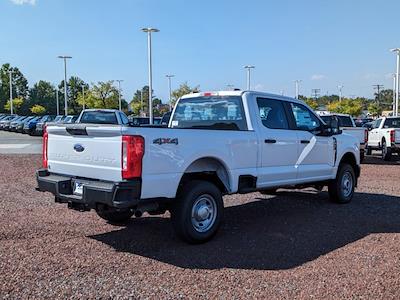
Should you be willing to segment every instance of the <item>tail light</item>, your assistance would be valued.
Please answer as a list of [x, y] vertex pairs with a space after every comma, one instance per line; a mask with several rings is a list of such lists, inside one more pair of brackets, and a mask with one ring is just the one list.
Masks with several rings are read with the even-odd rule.
[[369, 130], [365, 129], [364, 134], [364, 141], [366, 145], [368, 141], [368, 131]]
[[122, 154], [121, 158], [122, 172], [122, 179], [129, 179], [141, 177], [142, 173], [142, 161], [144, 154], [145, 146], [145, 142], [143, 136], [133, 136], [124, 135], [122, 138]]
[[395, 132], [396, 131], [392, 130], [390, 132], [390, 141], [391, 143], [395, 143]]
[[42, 153], [42, 162], [43, 168], [48, 168], [48, 134], [46, 130], [45, 130], [43, 134]]

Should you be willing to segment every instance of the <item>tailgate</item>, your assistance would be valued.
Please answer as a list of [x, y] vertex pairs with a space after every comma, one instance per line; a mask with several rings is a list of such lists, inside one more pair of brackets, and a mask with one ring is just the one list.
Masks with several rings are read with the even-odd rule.
[[75, 125], [55, 126], [51, 126], [47, 127], [48, 137], [48, 168], [51, 173], [61, 174], [110, 181], [121, 181], [121, 150], [122, 146], [121, 127], [110, 125], [95, 125], [73, 124]]
[[342, 127], [339, 129], [343, 130], [343, 132], [353, 136], [357, 139], [360, 143], [361, 144], [365, 143], [365, 133], [366, 129], [361, 127]]
[[400, 129], [396, 129], [395, 132], [395, 143], [400, 143]]

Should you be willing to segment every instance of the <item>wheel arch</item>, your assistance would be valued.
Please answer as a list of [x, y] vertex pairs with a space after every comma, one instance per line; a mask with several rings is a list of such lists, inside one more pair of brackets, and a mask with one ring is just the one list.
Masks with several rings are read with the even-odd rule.
[[223, 161], [218, 158], [210, 156], [195, 159], [185, 170], [180, 180], [178, 191], [189, 181], [194, 180], [203, 180], [208, 181], [216, 185], [220, 189], [223, 194], [228, 194], [231, 190], [231, 185], [230, 174], [226, 165]]
[[356, 177], [357, 179], [360, 175], [360, 167], [358, 166], [356, 157], [354, 153], [350, 152], [346, 152], [341, 158], [339, 164], [339, 166], [344, 163], [346, 163], [352, 166], [356, 175]]

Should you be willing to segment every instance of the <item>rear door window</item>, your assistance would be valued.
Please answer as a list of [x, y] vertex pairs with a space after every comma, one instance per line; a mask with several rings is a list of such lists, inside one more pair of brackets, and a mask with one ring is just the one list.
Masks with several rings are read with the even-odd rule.
[[263, 125], [268, 128], [273, 129], [289, 129], [288, 122], [286, 116], [284, 107], [281, 101], [263, 98], [257, 98], [257, 102], [259, 110], [259, 114]]

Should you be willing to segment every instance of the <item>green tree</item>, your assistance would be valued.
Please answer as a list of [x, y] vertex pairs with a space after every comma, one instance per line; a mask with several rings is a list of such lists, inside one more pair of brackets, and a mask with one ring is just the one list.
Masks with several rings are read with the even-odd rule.
[[[149, 92], [149, 87], [147, 86], [143, 86], [141, 90], [136, 90], [130, 103], [129, 104], [132, 111], [132, 114], [137, 115], [148, 115]], [[162, 103], [161, 100], [153, 95], [153, 112], [154, 116], [156, 116], [160, 115], [160, 111], [156, 108]]]
[[[39, 82], [35, 83], [33, 87], [30, 89], [29, 94], [30, 94], [29, 101], [24, 105], [27, 112], [31, 107], [37, 105], [43, 106], [49, 114], [56, 114], [57, 110], [56, 105], [57, 107], [56, 98], [56, 89], [51, 83], [46, 81], [40, 80]], [[63, 102], [60, 96], [60, 104]], [[62, 110], [60, 107], [60, 113]]]
[[382, 113], [382, 107], [376, 103], [374, 102], [375, 103], [370, 103], [368, 106], [368, 111], [372, 116], [376, 116], [377, 117], [381, 115]]
[[108, 81], [106, 82], [99, 82], [95, 84], [89, 89], [85, 91], [84, 98], [81, 92], [78, 92], [77, 97], [77, 103], [81, 108], [85, 104], [85, 108], [99, 108], [118, 109], [119, 107], [118, 89], [114, 86], [112, 81]]
[[184, 82], [184, 83], [180, 85], [178, 89], [174, 90], [172, 93], [171, 105], [174, 106], [177, 100], [184, 95], [194, 93], [200, 92], [200, 86], [190, 87], [187, 82]]
[[[80, 77], [73, 76], [68, 79], [67, 84], [68, 107], [68, 113], [71, 114], [77, 114], [82, 110], [82, 106], [78, 103], [78, 97], [82, 92], [82, 88], [83, 86], [86, 92], [89, 88], [89, 85], [79, 78]], [[58, 86], [58, 87], [60, 91], [60, 99], [64, 99], [64, 80], [62, 80]], [[64, 110], [64, 101], [60, 101], [60, 107], [61, 105], [60, 111]]]
[[309, 106], [314, 110], [316, 110], [319, 106], [318, 102], [316, 100], [312, 99], [307, 99], [306, 98], [305, 103]]
[[[19, 98], [15, 98], [12, 100], [13, 106], [13, 112], [16, 113], [18, 112], [19, 108], [23, 105], [24, 101], [25, 100], [21, 97], [17, 97]], [[7, 111], [11, 111], [11, 103], [9, 99], [5, 105], [4, 104], [4, 109]]]
[[337, 101], [329, 103], [327, 106], [328, 111], [333, 112], [339, 113], [348, 114], [355, 117], [359, 116], [362, 112], [363, 108], [363, 104], [361, 100], [348, 99], [344, 99], [341, 101]]
[[9, 71], [12, 70], [12, 90], [13, 98], [19, 97], [25, 100], [28, 94], [28, 81], [17, 67], [12, 67], [7, 63], [1, 66], [0, 71], [0, 112], [2, 112], [7, 100], [9, 99], [10, 91], [9, 78]]
[[46, 108], [45, 107], [41, 105], [36, 104], [34, 105], [30, 108], [30, 111], [34, 114], [38, 115], [42, 115], [46, 112]]

